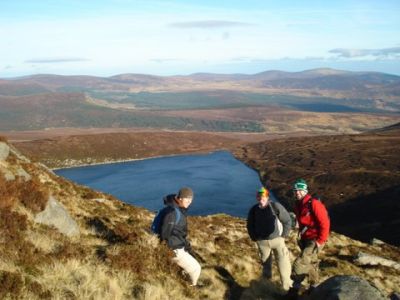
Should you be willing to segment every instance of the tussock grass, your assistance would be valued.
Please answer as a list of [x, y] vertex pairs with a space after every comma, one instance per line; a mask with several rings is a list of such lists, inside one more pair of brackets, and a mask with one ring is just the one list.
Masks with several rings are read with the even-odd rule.
[[135, 295], [136, 299], [149, 300], [171, 300], [180, 299], [184, 300], [189, 299], [193, 299], [182, 295], [181, 291], [175, 289], [174, 282], [168, 280], [164, 282], [154, 282], [148, 283], [148, 282], [136, 287], [135, 291]]
[[16, 265], [13, 260], [10, 260], [9, 258], [2, 255], [1, 257], [0, 255], [0, 270], [15, 273], [19, 273], [21, 272], [21, 268]]
[[54, 299], [63, 299], [67, 298], [84, 299], [126, 299], [132, 296], [132, 292], [131, 288], [133, 285], [134, 279], [131, 273], [127, 271], [120, 270], [116, 272], [100, 264], [81, 261], [74, 258], [63, 263], [57, 262], [42, 267], [41, 270], [43, 274], [38, 281], [42, 285], [47, 287], [52, 294]]
[[51, 292], [42, 286], [41, 284], [34, 280], [29, 276], [22, 276], [20, 272], [0, 271], [0, 298], [3, 299], [51, 299]]
[[3, 299], [6, 297], [17, 299], [20, 294], [23, 287], [23, 280], [20, 274], [18, 273], [9, 272], [5, 271], [1, 271], [3, 272], [0, 272], [0, 282], [1, 286], [0, 291], [0, 298]]
[[43, 252], [46, 253], [50, 253], [54, 251], [58, 244], [58, 242], [47, 235], [45, 234], [41, 234], [35, 231], [28, 231], [26, 237], [27, 235], [27, 241], [29, 241], [35, 248], [39, 249]]

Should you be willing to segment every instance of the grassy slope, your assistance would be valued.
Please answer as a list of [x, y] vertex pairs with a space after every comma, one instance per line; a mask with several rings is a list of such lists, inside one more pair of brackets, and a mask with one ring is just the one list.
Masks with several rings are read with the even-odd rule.
[[240, 143], [231, 138], [224, 137], [210, 133], [182, 132], [137, 132], [135, 133], [111, 133], [91, 135], [79, 135], [17, 143], [18, 148], [25, 154], [35, 159], [44, 163], [50, 167], [58, 167], [119, 160], [138, 159], [149, 157], [195, 152], [205, 152], [231, 148]]
[[[21, 299], [51, 299], [58, 298], [81, 299], [221, 299], [253, 299], [261, 297], [269, 299], [282, 299], [278, 284], [278, 276], [276, 270], [271, 284], [260, 279], [260, 267], [257, 261], [256, 249], [247, 236], [244, 220], [222, 215], [189, 218], [190, 235], [193, 246], [203, 260], [203, 272], [201, 278], [206, 285], [203, 289], [192, 289], [188, 284], [177, 267], [170, 262], [171, 252], [148, 232], [148, 228], [154, 215], [148, 211], [125, 204], [111, 197], [74, 184], [56, 176], [42, 166], [23, 159], [15, 150], [0, 165], [0, 231], [3, 241], [0, 245], [0, 296]], [[400, 287], [400, 272], [386, 267], [362, 268], [353, 263], [353, 256], [361, 251], [382, 256], [391, 259], [397, 259], [400, 254], [399, 249], [388, 245], [367, 245], [333, 233], [322, 260], [321, 269], [323, 279], [336, 274], [349, 274], [358, 275], [372, 282], [387, 294]], [[43, 209], [50, 193], [65, 206], [71, 215], [78, 223], [81, 233], [79, 237], [67, 238], [55, 229], [32, 222], [34, 215]], [[17, 174], [22, 167], [32, 178], [26, 182], [22, 177], [7, 181], [3, 174], [10, 173]], [[289, 247], [293, 255], [298, 255], [294, 232], [289, 239]]]

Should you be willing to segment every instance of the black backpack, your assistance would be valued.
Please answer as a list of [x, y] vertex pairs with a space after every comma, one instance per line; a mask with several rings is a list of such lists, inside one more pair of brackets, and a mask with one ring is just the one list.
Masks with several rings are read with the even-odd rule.
[[[161, 228], [163, 220], [166, 214], [170, 208], [168, 205], [167, 207], [165, 207], [158, 212], [154, 218], [152, 224], [150, 228], [151, 232], [159, 236], [161, 233]], [[181, 213], [178, 207], [173, 207], [175, 211], [176, 216], [175, 225], [179, 223], [181, 217]]]
[[328, 217], [330, 220], [330, 217], [328, 209], [327, 209], [325, 204], [318, 195], [314, 194], [315, 195], [311, 195], [311, 197], [307, 203], [310, 213], [315, 217], [315, 216], [312, 206], [312, 201], [315, 200], [321, 202], [324, 206], [327, 212]]

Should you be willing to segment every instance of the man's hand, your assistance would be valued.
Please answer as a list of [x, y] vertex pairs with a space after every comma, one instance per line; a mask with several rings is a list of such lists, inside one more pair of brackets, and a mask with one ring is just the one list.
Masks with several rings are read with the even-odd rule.
[[316, 240], [315, 243], [315, 248], [317, 252], [318, 253], [322, 248], [324, 244], [320, 243], [319, 244]]
[[186, 241], [185, 248], [184, 246], [185, 251], [191, 254], [192, 250], [192, 249], [191, 245], [189, 241]]

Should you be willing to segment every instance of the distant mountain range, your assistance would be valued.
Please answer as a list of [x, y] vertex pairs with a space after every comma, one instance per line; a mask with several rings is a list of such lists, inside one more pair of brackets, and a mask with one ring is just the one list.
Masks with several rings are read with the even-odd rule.
[[[82, 76], [65, 76], [45, 74], [20, 77], [0, 80], [0, 95], [17, 96], [47, 92], [82, 91], [89, 89], [121, 91], [161, 91], [206, 90], [222, 89], [272, 92], [277, 93], [302, 94], [297, 90], [305, 90], [306, 94], [310, 95], [346, 97], [363, 97], [368, 99], [383, 98], [400, 98], [400, 76], [374, 72], [351, 72], [325, 68], [299, 72], [267, 71], [251, 75], [241, 74], [225, 74], [197, 73], [185, 76], [158, 76], [138, 74], [124, 74], [108, 77]], [[335, 95], [333, 91], [340, 94]]]
[[43, 74], [7, 79], [0, 79], [0, 130], [42, 129], [49, 127], [145, 127], [192, 130], [231, 131], [264, 131], [262, 125], [252, 120], [215, 119], [200, 117], [173, 116], [164, 112], [174, 110], [187, 110], [224, 109], [255, 107], [277, 107], [298, 111], [329, 112], [365, 112], [398, 114], [400, 110], [400, 76], [370, 72], [352, 72], [329, 69], [315, 69], [301, 72], [268, 71], [251, 75], [241, 74], [221, 74], [199, 73], [183, 76], [157, 76], [138, 74], [124, 74], [108, 77], [82, 76], [67, 76]]

